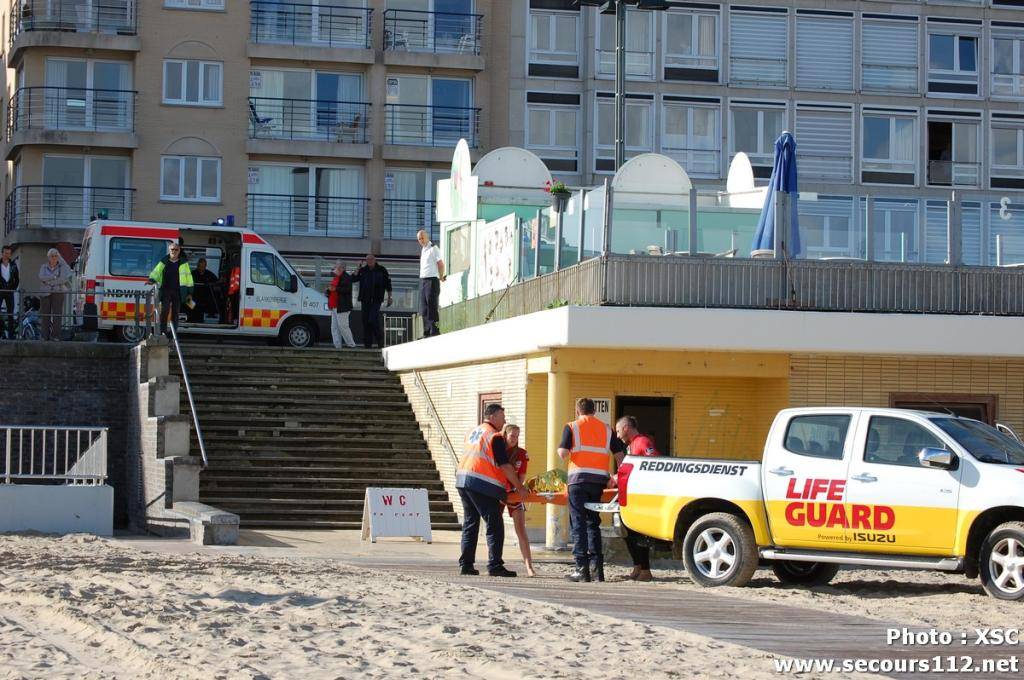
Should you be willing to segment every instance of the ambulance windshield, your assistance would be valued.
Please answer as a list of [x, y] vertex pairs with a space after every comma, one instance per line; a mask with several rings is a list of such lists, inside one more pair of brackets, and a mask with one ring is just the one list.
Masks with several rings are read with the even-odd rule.
[[1015, 465], [1024, 465], [1024, 445], [986, 424], [972, 419], [940, 417], [931, 419], [936, 425], [953, 438], [980, 462]]

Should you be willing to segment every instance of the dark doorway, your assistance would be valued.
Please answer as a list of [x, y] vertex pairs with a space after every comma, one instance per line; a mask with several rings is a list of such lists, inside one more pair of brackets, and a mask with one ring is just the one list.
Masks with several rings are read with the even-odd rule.
[[994, 426], [997, 415], [997, 397], [992, 395], [936, 394], [913, 393], [895, 393], [890, 395], [890, 405], [895, 408], [901, 408], [944, 413], [951, 412], [958, 416], [978, 420]]
[[639, 423], [639, 428], [642, 433], [652, 437], [659, 452], [664, 455], [672, 455], [672, 398], [664, 397], [648, 397], [620, 396], [616, 398], [615, 415], [616, 420], [625, 415], [635, 416]]

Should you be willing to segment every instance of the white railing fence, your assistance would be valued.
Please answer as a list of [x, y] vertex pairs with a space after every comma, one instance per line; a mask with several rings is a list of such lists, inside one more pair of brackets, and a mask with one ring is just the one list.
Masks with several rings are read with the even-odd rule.
[[99, 427], [0, 426], [0, 444], [3, 448], [0, 460], [0, 483], [7, 484], [38, 482], [48, 480], [73, 484], [100, 485], [107, 479], [107, 457], [108, 429]]

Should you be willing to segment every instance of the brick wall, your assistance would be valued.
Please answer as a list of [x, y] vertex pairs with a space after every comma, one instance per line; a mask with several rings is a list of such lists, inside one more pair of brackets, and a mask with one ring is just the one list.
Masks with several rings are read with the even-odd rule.
[[108, 426], [108, 482], [115, 491], [115, 526], [122, 527], [127, 524], [126, 435], [131, 417], [128, 362], [130, 347], [122, 345], [61, 342], [42, 342], [20, 343], [2, 342], [0, 346], [0, 425], [62, 426]]

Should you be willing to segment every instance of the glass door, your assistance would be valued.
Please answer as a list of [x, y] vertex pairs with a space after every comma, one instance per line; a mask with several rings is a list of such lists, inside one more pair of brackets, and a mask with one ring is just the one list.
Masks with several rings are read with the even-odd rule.
[[89, 175], [86, 191], [86, 211], [88, 220], [99, 214], [100, 210], [105, 210], [110, 218], [131, 218], [131, 192], [127, 187], [128, 161], [123, 158], [88, 158], [86, 164]]
[[392, 108], [388, 123], [389, 128], [388, 133], [389, 142], [396, 144], [429, 144], [431, 131], [430, 98], [430, 79], [426, 76], [403, 76], [394, 77], [397, 82], [397, 93], [389, 85], [388, 104], [398, 104]]
[[432, 29], [435, 51], [444, 52], [470, 53], [475, 52], [475, 38], [472, 21], [473, 0], [433, 0], [433, 25]]
[[368, 141], [365, 134], [367, 123], [365, 119], [366, 112], [362, 104], [363, 98], [362, 76], [355, 74], [347, 74], [315, 72], [315, 89], [316, 93], [315, 122], [317, 132], [323, 138], [333, 141], [356, 143], [364, 143]]
[[[45, 123], [47, 129], [83, 129], [87, 127], [87, 115], [88, 61], [49, 59], [46, 63], [46, 86], [44, 99]], [[27, 103], [31, 118], [31, 109], [34, 105], [31, 95]]]
[[44, 156], [41, 195], [38, 199], [29, 194], [25, 211], [31, 211], [37, 200], [42, 211], [41, 224], [48, 227], [84, 227], [85, 185], [86, 178], [85, 159], [80, 157]]
[[133, 128], [132, 113], [133, 96], [131, 92], [131, 72], [128, 64], [112, 62], [93, 62], [92, 81], [90, 95], [87, 99], [87, 117], [91, 122], [91, 126], [98, 129], [129, 130]]
[[318, 234], [335, 237], [363, 238], [365, 222], [364, 215], [364, 202], [361, 197], [361, 178], [358, 170], [350, 168], [316, 168], [316, 173], [315, 220]]
[[460, 138], [466, 138], [471, 147], [476, 145], [473, 133], [471, 81], [467, 80], [434, 78], [432, 82], [432, 118], [433, 144], [437, 146], [454, 146]]

